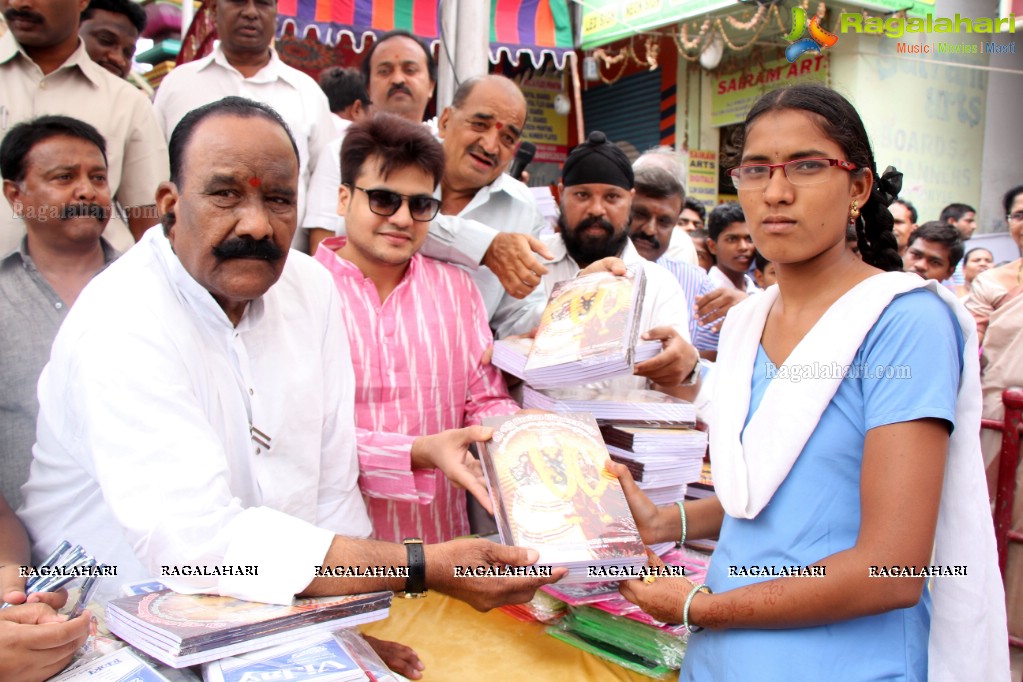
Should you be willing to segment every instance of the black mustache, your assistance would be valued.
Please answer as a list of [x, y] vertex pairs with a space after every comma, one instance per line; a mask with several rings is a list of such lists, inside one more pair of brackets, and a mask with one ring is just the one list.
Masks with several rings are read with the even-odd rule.
[[90, 217], [99, 220], [108, 220], [111, 212], [109, 208], [96, 204], [69, 204], [62, 207], [59, 214], [59, 219], [64, 220], [79, 217]]
[[42, 24], [45, 22], [45, 18], [40, 14], [31, 10], [20, 10], [13, 8], [8, 8], [3, 14], [8, 23], [16, 19], [24, 20]]
[[613, 234], [615, 228], [610, 222], [605, 219], [598, 216], [592, 216], [582, 220], [576, 227], [575, 232], [578, 233], [592, 226], [597, 225], [601, 227], [609, 234]]
[[657, 237], [652, 235], [648, 235], [644, 233], [640, 232], [638, 233], [634, 233], [631, 237], [634, 242], [638, 240], [646, 241], [655, 249], [660, 249], [661, 243]]
[[233, 238], [225, 241], [213, 248], [213, 254], [219, 259], [246, 258], [251, 258], [275, 261], [283, 257], [283, 250], [275, 243], [269, 239], [255, 240], [248, 238]]
[[403, 92], [408, 95], [413, 96], [410, 90], [404, 83], [397, 83], [399, 84], [392, 85], [388, 92], [387, 96], [390, 97], [396, 92]]
[[486, 158], [494, 164], [496, 165], [498, 161], [498, 155], [487, 152], [477, 145], [472, 145], [467, 151], [472, 154]]

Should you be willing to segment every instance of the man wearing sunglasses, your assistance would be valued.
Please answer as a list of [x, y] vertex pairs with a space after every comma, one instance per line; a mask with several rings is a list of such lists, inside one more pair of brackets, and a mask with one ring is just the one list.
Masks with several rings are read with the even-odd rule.
[[418, 254], [441, 203], [433, 194], [445, 168], [445, 151], [424, 127], [386, 113], [350, 126], [343, 144], [338, 212], [346, 219], [346, 236], [330, 238], [321, 243], [315, 258], [330, 271], [339, 292], [355, 370], [357, 445], [360, 463], [360, 483], [378, 540], [397, 541], [416, 536], [426, 542], [442, 542], [470, 532], [464, 487], [489, 511], [491, 504], [476, 461], [467, 450], [472, 442], [488, 440], [491, 430], [478, 425], [483, 417], [512, 414], [519, 408], [510, 398], [499, 370], [481, 360], [492, 341], [484, 304], [467, 272]]
[[[64, 540], [83, 545], [104, 564], [118, 568], [115, 576], [101, 578], [101, 593], [108, 596], [126, 582], [157, 578], [180, 592], [217, 594], [270, 603], [290, 603], [295, 595], [320, 596], [391, 590], [421, 597], [427, 588], [442, 591], [482, 609], [531, 598], [537, 587], [565, 575], [557, 569], [548, 577], [456, 578], [454, 566], [527, 565], [536, 561], [536, 552], [471, 538], [430, 545], [412, 538], [404, 545], [366, 539], [372, 529], [358, 485], [353, 369], [338, 294], [327, 272], [307, 256], [287, 249], [296, 228], [300, 164], [297, 148], [281, 117], [269, 106], [240, 98], [227, 98], [187, 113], [170, 137], [171, 182], [162, 184], [157, 197], [164, 223], [90, 283], [65, 319], [39, 384], [40, 410], [33, 464], [21, 513], [40, 557]], [[378, 225], [383, 255], [390, 259], [404, 249], [405, 230]], [[436, 204], [413, 201], [415, 213], [424, 218]], [[396, 329], [397, 319], [381, 317], [382, 334]], [[407, 658], [401, 674], [419, 679]], [[365, 192], [356, 189], [353, 203], [369, 201]], [[387, 381], [403, 387], [408, 377], [392, 376]], [[421, 304], [435, 311], [442, 301], [426, 300]], [[162, 570], [186, 566], [203, 570], [183, 572]], [[229, 567], [254, 567], [256, 571], [236, 572]], [[443, 409], [442, 398], [426, 406]]]

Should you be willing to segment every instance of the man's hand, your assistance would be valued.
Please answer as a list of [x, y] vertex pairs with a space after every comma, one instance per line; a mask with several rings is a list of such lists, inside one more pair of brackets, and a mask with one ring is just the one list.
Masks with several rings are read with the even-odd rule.
[[745, 292], [729, 287], [721, 287], [703, 296], [697, 297], [696, 302], [695, 314], [699, 325], [704, 326], [708, 324], [717, 323], [713, 328], [714, 331], [720, 331], [721, 325], [728, 310], [749, 296]]
[[0, 567], [0, 597], [4, 602], [14, 605], [30, 603], [43, 603], [55, 610], [62, 608], [67, 600], [67, 592], [63, 589], [52, 592], [39, 592], [28, 595], [25, 590], [26, 578], [20, 575], [21, 565], [8, 564]]
[[624, 276], [627, 272], [627, 267], [620, 258], [611, 256], [601, 259], [591, 264], [579, 272], [576, 277], [602, 272], [606, 272], [618, 276]]
[[0, 679], [30, 682], [40, 682], [55, 675], [68, 665], [77, 649], [82, 645], [88, 635], [92, 617], [87, 611], [74, 620], [68, 620], [45, 604], [37, 603], [11, 607], [0, 611]]
[[[647, 614], [664, 623], [681, 623], [683, 619], [683, 610], [686, 599], [694, 586], [692, 582], [683, 577], [656, 577], [653, 583], [647, 583], [642, 580], [622, 580], [618, 589], [624, 598], [640, 607]], [[652, 567], [665, 565], [661, 559], [648, 550], [648, 565]]]
[[[664, 527], [659, 509], [636, 484], [628, 468], [623, 464], [608, 460], [605, 464], [605, 469], [617, 478], [620, 484], [635, 521], [643, 542], [648, 545], [669, 541], [670, 536]], [[678, 540], [680, 533], [673, 539]]]
[[469, 491], [490, 514], [494, 513], [480, 463], [469, 453], [469, 446], [475, 442], [484, 442], [491, 438], [494, 429], [477, 425], [459, 429], [451, 429], [429, 436], [420, 437], [413, 441], [410, 453], [413, 467], [420, 468], [436, 468], [442, 471], [452, 483]]
[[379, 639], [363, 634], [363, 638], [390, 669], [412, 680], [422, 679], [421, 671], [425, 669], [425, 665], [419, 658], [415, 651], [409, 647], [400, 643]]
[[529, 295], [538, 284], [542, 281], [541, 277], [548, 272], [547, 268], [534, 256], [534, 252], [550, 261], [554, 258], [542, 241], [531, 235], [501, 232], [497, 234], [483, 257], [482, 264], [488, 267], [499, 279], [502, 285], [511, 296], [521, 299]]
[[662, 351], [652, 358], [635, 365], [634, 374], [645, 377], [657, 384], [667, 387], [677, 387], [690, 376], [699, 358], [699, 354], [693, 346], [682, 338], [675, 329], [669, 326], [655, 327], [642, 335], [643, 340], [662, 340]]
[[539, 587], [559, 580], [567, 574], [567, 568], [555, 568], [550, 577], [455, 577], [455, 567], [502, 566], [530, 566], [540, 558], [536, 550], [519, 547], [511, 547], [480, 539], [459, 539], [444, 543], [425, 546], [428, 588], [442, 592], [467, 603], [480, 611], [486, 611], [502, 605], [524, 603], [532, 598]]

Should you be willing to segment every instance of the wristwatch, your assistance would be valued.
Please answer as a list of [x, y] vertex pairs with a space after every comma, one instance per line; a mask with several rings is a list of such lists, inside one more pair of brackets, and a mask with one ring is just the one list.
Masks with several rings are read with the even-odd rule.
[[418, 538], [407, 538], [402, 541], [407, 551], [408, 575], [404, 592], [404, 598], [422, 598], [426, 596], [426, 586], [425, 556], [422, 539]]
[[682, 387], [694, 386], [698, 382], [702, 372], [702, 362], [698, 359], [691, 373], [680, 385]]

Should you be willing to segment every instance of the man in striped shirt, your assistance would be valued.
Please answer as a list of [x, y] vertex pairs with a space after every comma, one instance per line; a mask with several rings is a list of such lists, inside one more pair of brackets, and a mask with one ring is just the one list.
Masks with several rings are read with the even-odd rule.
[[708, 325], [700, 325], [696, 314], [697, 298], [712, 292], [715, 288], [704, 271], [696, 265], [668, 258], [666, 253], [683, 206], [685, 192], [678, 180], [668, 171], [652, 165], [645, 165], [634, 169], [635, 177], [634, 192], [630, 216], [630, 236], [634, 246], [641, 256], [669, 270], [678, 280], [683, 290], [690, 315], [689, 320], [689, 329], [693, 344], [703, 357], [713, 358], [716, 354], [719, 334]]
[[511, 414], [519, 409], [509, 396], [499, 370], [481, 360], [492, 341], [484, 303], [470, 276], [460, 269], [418, 254], [441, 202], [433, 194], [444, 172], [445, 152], [425, 127], [388, 114], [349, 127], [343, 144], [339, 212], [345, 218], [347, 235], [324, 240], [314, 257], [330, 271], [341, 295], [356, 379], [355, 404], [360, 481], [377, 539], [395, 541], [417, 536], [427, 543], [441, 542], [469, 533], [464, 486], [489, 510], [491, 506], [477, 463], [468, 450], [471, 443], [488, 439], [491, 430], [478, 425], [484, 416]]

